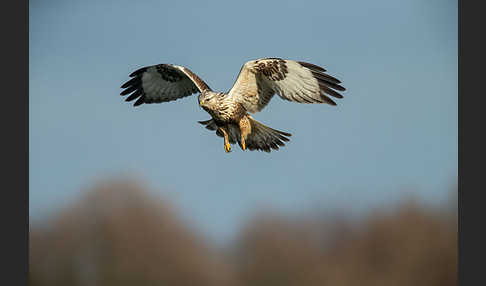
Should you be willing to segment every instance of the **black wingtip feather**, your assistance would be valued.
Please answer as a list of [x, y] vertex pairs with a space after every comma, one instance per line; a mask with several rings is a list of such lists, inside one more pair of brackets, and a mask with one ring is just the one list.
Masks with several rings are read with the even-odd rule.
[[120, 95], [123, 95], [121, 96], [128, 94], [132, 92], [138, 88], [137, 86], [131, 86], [121, 92]]
[[314, 64], [309, 63], [307, 62], [303, 62], [299, 61], [298, 63], [307, 68], [323, 72], [325, 72], [327, 71], [323, 68]]
[[323, 84], [319, 83], [319, 86], [322, 92], [326, 94], [330, 95], [337, 98], [343, 98], [343, 96], [337, 92], [331, 89], [327, 86]]
[[147, 67], [143, 67], [141, 68], [136, 70], [129, 75], [131, 77], [137, 76], [137, 75], [141, 74], [147, 70]]
[[341, 82], [340, 80], [334, 77], [324, 73], [313, 71], [311, 71], [313, 76], [317, 78], [319, 81], [319, 79], [324, 81], [329, 82], [336, 84], [340, 84]]
[[129, 102], [137, 98], [143, 94], [142, 90], [138, 89], [140, 90], [135, 91], [135, 92], [125, 99], [126, 102]]
[[141, 78], [139, 77], [135, 77], [137, 78], [133, 78], [126, 82], [120, 87], [122, 88], [126, 88], [133, 85], [137, 86], [137, 85], [141, 84]]
[[322, 100], [326, 101], [324, 102], [330, 105], [335, 106], [337, 105], [334, 101], [322, 93], [321, 94], [321, 95]]
[[332, 88], [340, 91], [344, 91], [346, 90], [343, 86], [335, 84], [329, 83], [327, 85]]
[[142, 96], [132, 105], [135, 107], [140, 105], [144, 103], [145, 99], [145, 98], [146, 97]]

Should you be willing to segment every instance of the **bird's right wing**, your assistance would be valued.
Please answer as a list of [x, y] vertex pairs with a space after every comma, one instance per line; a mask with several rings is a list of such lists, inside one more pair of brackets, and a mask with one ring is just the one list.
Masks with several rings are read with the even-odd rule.
[[332, 105], [337, 105], [328, 95], [338, 98], [344, 97], [335, 90], [342, 91], [346, 90], [341, 85], [339, 80], [327, 74], [325, 69], [316, 65], [304, 62], [275, 58], [265, 58], [246, 62], [241, 69], [240, 73], [229, 94], [242, 104], [248, 112], [254, 113], [262, 110], [270, 101], [274, 94], [278, 94], [282, 99], [295, 102], [304, 103], [326, 103]]
[[131, 79], [120, 87], [125, 89], [121, 93], [122, 96], [130, 94], [125, 101], [131, 101], [137, 99], [133, 106], [137, 106], [144, 103], [158, 103], [171, 101], [191, 95], [195, 93], [211, 90], [208, 85], [195, 74], [186, 67], [169, 64], [161, 64], [144, 67], [139, 69], [130, 74]]

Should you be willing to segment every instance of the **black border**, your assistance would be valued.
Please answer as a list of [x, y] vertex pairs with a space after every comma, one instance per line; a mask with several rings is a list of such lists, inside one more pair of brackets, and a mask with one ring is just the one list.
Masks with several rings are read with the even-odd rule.
[[3, 206], [0, 213], [0, 220], [2, 224], [1, 239], [1, 255], [3, 264], [1, 269], [2, 277], [0, 284], [5, 285], [28, 285], [28, 243], [29, 223], [28, 208], [29, 204], [28, 197], [28, 186], [29, 172], [28, 165], [29, 143], [28, 139], [29, 133], [28, 75], [29, 53], [29, 35], [28, 31], [29, 19], [29, 1], [13, 1], [5, 4], [0, 22], [2, 29], [2, 63], [7, 62], [8, 66], [2, 65], [2, 87], [8, 89], [2, 91], [4, 98], [3, 107], [1, 112], [3, 129], [2, 136], [2, 148], [6, 161], [3, 161], [2, 192], [1, 201]]
[[[459, 91], [458, 106], [458, 118], [459, 122], [458, 139], [458, 251], [458, 279], [459, 285], [486, 285], [484, 274], [484, 259], [486, 235], [484, 233], [484, 220], [482, 211], [485, 201], [478, 197], [484, 194], [482, 187], [481, 174], [484, 178], [484, 166], [471, 166], [471, 162], [481, 163], [478, 152], [484, 149], [485, 143], [483, 137], [484, 129], [484, 105], [478, 102], [486, 96], [481, 86], [484, 82], [484, 44], [480, 41], [484, 40], [484, 23], [480, 23], [484, 16], [484, 8], [477, 6], [470, 5], [481, 1], [458, 1], [458, 87]], [[468, 141], [465, 137], [465, 133], [473, 134]], [[466, 168], [466, 163], [470, 164]]]

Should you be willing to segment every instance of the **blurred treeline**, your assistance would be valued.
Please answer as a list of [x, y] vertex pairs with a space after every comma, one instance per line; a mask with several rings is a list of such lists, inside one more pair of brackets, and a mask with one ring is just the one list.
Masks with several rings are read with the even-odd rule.
[[342, 214], [334, 215], [314, 213], [304, 216], [292, 216], [269, 212], [256, 214], [240, 231], [229, 247], [220, 247], [202, 238], [186, 222], [179, 218], [169, 203], [150, 195], [143, 187], [135, 183], [121, 181], [102, 184], [87, 192], [83, 198], [46, 222], [32, 226], [30, 230], [30, 263], [29, 276], [31, 286], [56, 285], [199, 285], [280, 285], [362, 285], [385, 286], [415, 285], [457, 285], [457, 209], [454, 201], [449, 206], [438, 207], [422, 206], [418, 202], [407, 201], [387, 209], [377, 210], [360, 219], [352, 219]]

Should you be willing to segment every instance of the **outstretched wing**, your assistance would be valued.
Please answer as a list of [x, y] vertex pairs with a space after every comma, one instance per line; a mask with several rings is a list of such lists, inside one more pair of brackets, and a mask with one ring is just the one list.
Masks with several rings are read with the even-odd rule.
[[345, 88], [340, 85], [341, 81], [325, 73], [325, 69], [316, 65], [304, 62], [274, 58], [265, 58], [246, 62], [241, 69], [238, 77], [232, 88], [229, 92], [229, 96], [236, 97], [239, 102], [243, 104], [247, 111], [254, 113], [260, 111], [268, 104], [275, 93], [279, 95], [282, 99], [302, 103], [326, 103], [332, 105], [337, 105], [328, 95], [338, 98], [344, 97], [336, 91], [345, 91]]
[[121, 93], [122, 96], [130, 94], [125, 101], [132, 101], [137, 99], [133, 106], [137, 106], [143, 103], [157, 103], [166, 102], [174, 100], [207, 90], [211, 90], [207, 84], [191, 71], [185, 67], [169, 64], [161, 64], [144, 67], [139, 69], [130, 74], [131, 79], [120, 87], [125, 89]]

